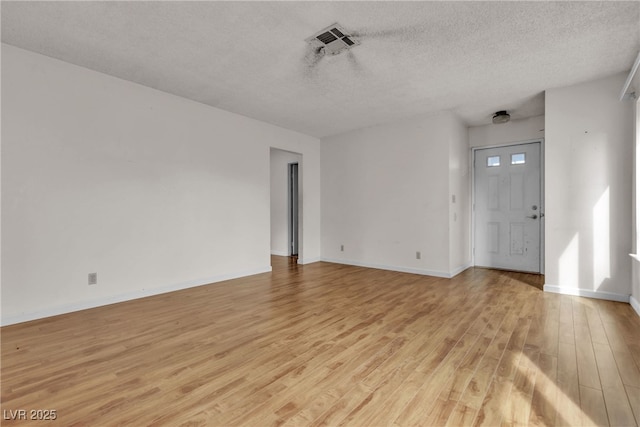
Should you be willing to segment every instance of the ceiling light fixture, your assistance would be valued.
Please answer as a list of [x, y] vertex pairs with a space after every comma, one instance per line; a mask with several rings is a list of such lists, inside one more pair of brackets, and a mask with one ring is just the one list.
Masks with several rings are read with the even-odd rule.
[[499, 111], [494, 114], [492, 120], [493, 124], [501, 124], [506, 123], [510, 121], [510, 114], [506, 113], [508, 112], [504, 110], [500, 111]]

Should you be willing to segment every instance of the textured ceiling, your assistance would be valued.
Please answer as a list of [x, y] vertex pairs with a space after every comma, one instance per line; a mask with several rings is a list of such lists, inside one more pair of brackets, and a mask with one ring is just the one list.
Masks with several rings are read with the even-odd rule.
[[[544, 89], [573, 84], [629, 70], [640, 48], [640, 2], [229, 2], [1, 2], [3, 42], [203, 103], [318, 137], [442, 110], [454, 111], [470, 125], [489, 124], [493, 111], [509, 109], [514, 119], [544, 114]], [[336, 21], [349, 31], [362, 43], [343, 55], [317, 57], [303, 40]]]

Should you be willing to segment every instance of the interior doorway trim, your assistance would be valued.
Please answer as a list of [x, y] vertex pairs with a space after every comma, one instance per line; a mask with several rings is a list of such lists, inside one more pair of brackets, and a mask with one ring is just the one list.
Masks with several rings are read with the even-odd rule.
[[299, 165], [297, 161], [292, 163], [288, 163], [288, 252], [290, 256], [299, 256]]
[[281, 256], [291, 256], [290, 235], [290, 219], [291, 215], [290, 196], [290, 164], [297, 164], [298, 187], [297, 191], [298, 199], [297, 231], [298, 245], [297, 250], [298, 254], [297, 261], [300, 264], [313, 262], [317, 261], [304, 259], [305, 247], [305, 210], [304, 206], [305, 198], [304, 177], [305, 171], [304, 167], [305, 157], [302, 153], [272, 146], [269, 152], [269, 168], [270, 192], [269, 196], [270, 202], [269, 232], [270, 236], [270, 255]]
[[472, 195], [471, 214], [471, 254], [472, 266], [476, 265], [475, 247], [476, 247], [475, 237], [476, 233], [476, 184], [475, 180], [476, 170], [475, 160], [477, 151], [486, 149], [510, 147], [526, 144], [536, 143], [540, 143], [540, 197], [541, 203], [540, 212], [541, 216], [540, 221], [540, 245], [539, 268], [540, 274], [545, 274], [545, 219], [545, 149], [544, 138], [537, 138], [528, 140], [483, 146], [471, 147], [471, 155], [469, 159], [471, 172], [471, 191]]

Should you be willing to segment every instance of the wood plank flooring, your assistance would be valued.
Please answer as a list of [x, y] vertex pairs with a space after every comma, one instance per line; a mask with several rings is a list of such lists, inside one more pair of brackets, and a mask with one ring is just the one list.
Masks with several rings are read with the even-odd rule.
[[[43, 425], [86, 426], [119, 425], [295, 426], [310, 425], [397, 426], [525, 425], [566, 426], [593, 425], [638, 426], [640, 419], [640, 319], [628, 304], [543, 293], [540, 276], [471, 268], [452, 280], [325, 263], [298, 266], [281, 257], [273, 257], [273, 272], [2, 328], [1, 397], [4, 425]], [[30, 410], [56, 410], [56, 421], [33, 421]], [[26, 410], [27, 420], [13, 419], [20, 409]]]

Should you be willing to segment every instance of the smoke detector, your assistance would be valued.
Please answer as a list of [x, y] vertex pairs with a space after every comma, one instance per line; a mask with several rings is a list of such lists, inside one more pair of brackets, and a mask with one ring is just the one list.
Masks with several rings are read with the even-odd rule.
[[305, 39], [305, 41], [325, 54], [336, 55], [359, 44], [361, 44], [355, 39], [337, 23], [333, 24], [319, 31], [309, 38]]
[[510, 121], [510, 115], [506, 112], [508, 111], [501, 110], [503, 111], [499, 111], [494, 114], [492, 120], [493, 124], [499, 124], [506, 123]]

